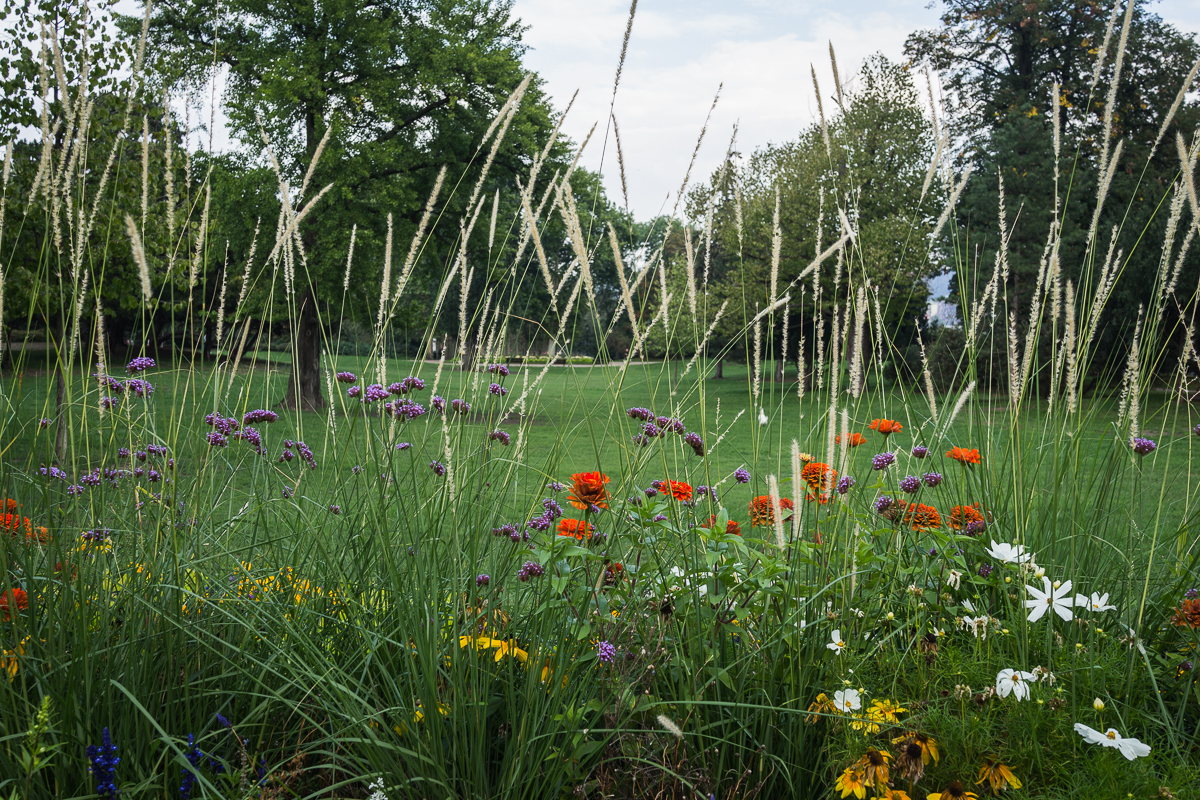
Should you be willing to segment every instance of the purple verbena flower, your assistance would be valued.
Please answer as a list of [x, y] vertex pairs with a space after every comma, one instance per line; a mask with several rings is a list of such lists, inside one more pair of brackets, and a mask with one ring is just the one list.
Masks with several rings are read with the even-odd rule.
[[527, 582], [530, 578], [543, 576], [545, 571], [544, 567], [536, 562], [530, 561], [526, 561], [519, 570], [517, 574], [518, 579], [523, 582]]
[[216, 431], [210, 431], [206, 436], [208, 444], [212, 447], [226, 447], [228, 444], [228, 439], [220, 433]]
[[494, 536], [508, 536], [515, 541], [519, 538], [519, 534], [517, 526], [510, 523], [506, 523], [498, 527], [491, 528]]
[[892, 497], [884, 495], [877, 498], [874, 504], [874, 508], [878, 513], [882, 513], [890, 509], [894, 502]]
[[265, 423], [274, 423], [278, 418], [277, 413], [264, 409], [257, 409], [246, 413], [243, 418], [242, 423], [243, 426], [262, 422]]
[[921, 479], [915, 476], [909, 475], [900, 480], [899, 485], [900, 489], [905, 492], [911, 494], [918, 492], [921, 486]]
[[290, 448], [285, 448], [279, 457], [278, 460], [279, 463], [289, 463], [296, 457]]
[[149, 381], [136, 378], [128, 379], [127, 386], [130, 392], [134, 395], [141, 398], [146, 399], [154, 392], [154, 387]]
[[429, 466], [438, 477], [443, 477], [446, 473], [446, 466], [440, 462], [435, 460], [430, 462]]
[[341, 511], [340, 506], [332, 503], [329, 507], [330, 512], [335, 515], [340, 515]]
[[508, 446], [510, 442], [510, 434], [502, 430], [493, 430], [488, 435], [488, 439], [498, 441], [505, 446]]
[[295, 446], [300, 456], [306, 463], [310, 469], [316, 469], [317, 464], [315, 460], [315, 457], [310, 448], [303, 441], [296, 441]]
[[1149, 439], [1138, 437], [1134, 437], [1131, 443], [1134, 452], [1142, 456], [1146, 455], [1157, 449], [1156, 443]]
[[691, 447], [696, 455], [700, 457], [704, 457], [705, 451], [703, 441], [701, 437], [695, 432], [688, 432], [684, 437], [685, 443]]
[[142, 372], [147, 369], [156, 367], [156, 363], [154, 359], [149, 357], [141, 356], [135, 358], [128, 363], [126, 367], [126, 371], [131, 373], [138, 372]]
[[358, 398], [362, 393], [362, 387], [357, 385], [350, 387], [347, 391], [347, 395], [352, 398]]
[[395, 449], [398, 451], [402, 451], [410, 449], [412, 447], [411, 443], [405, 442], [400, 443], [396, 444]]
[[446, 400], [442, 396], [434, 395], [431, 399], [430, 404], [433, 409], [439, 412], [444, 412], [446, 407]]
[[658, 522], [665, 521], [669, 518], [665, 515], [660, 513], [654, 516], [652, 520], [654, 522]]
[[966, 535], [973, 536], [977, 536], [983, 533], [987, 527], [987, 523], [981, 519], [979, 520], [974, 520], [968, 523], [965, 528]]
[[371, 384], [365, 388], [364, 399], [365, 402], [372, 402], [385, 399], [389, 396], [388, 390], [379, 384]]
[[1188, 599], [1195, 599], [1200, 595], [1200, 591], [1196, 588], [1191, 588], [1185, 592], [1185, 597]]
[[109, 396], [100, 397], [100, 404], [103, 409], [113, 409], [119, 402], [120, 398], [117, 398]]
[[48, 418], [41, 418], [39, 421], [39, 427], [43, 429], [47, 428], [51, 424], [51, 420]]
[[994, 569], [994, 566], [988, 563], [984, 563], [979, 566], [978, 570], [978, 574], [982, 577], [986, 578], [990, 576]]
[[145, 450], [148, 454], [156, 456], [167, 456], [169, 453], [169, 449], [164, 445], [152, 444], [146, 445]]
[[597, 644], [598, 660], [605, 664], [612, 664], [617, 653], [617, 648], [607, 641], [602, 640]]
[[944, 478], [942, 474], [937, 472], [929, 472], [923, 474], [922, 478], [927, 487], [934, 488], [942, 483]]
[[838, 493], [843, 495], [847, 494], [849, 490], [856, 482], [852, 476], [844, 475], [839, 481], [837, 485], [836, 490]]
[[740, 467], [734, 472], [733, 476], [737, 484], [745, 484], [751, 482], [751, 474], [745, 467]]
[[507, 366], [503, 364], [492, 364], [488, 366], [488, 372], [496, 374], [505, 377], [509, 376], [510, 372]]
[[626, 412], [630, 418], [642, 421], [648, 421], [652, 420], [654, 416], [652, 412], [648, 409], [640, 407], [630, 407]]
[[492, 382], [489, 386], [488, 390], [490, 394], [503, 397], [507, 394], [509, 390], [497, 383]]
[[651, 486], [644, 490], [644, 492], [647, 498], [653, 498], [659, 494], [659, 490], [653, 486]]
[[917, 445], [912, 448], [911, 453], [913, 457], [920, 459], [926, 458], [928, 454], [928, 447], [921, 445]]
[[477, 587], [482, 587], [487, 586], [490, 581], [490, 576], [485, 573], [478, 575], [475, 582], [476, 582]]
[[872, 468], [877, 471], [885, 469], [895, 463], [895, 454], [892, 452], [883, 452], [872, 457]]
[[117, 452], [117, 459], [128, 459], [131, 454], [129, 448], [125, 447], [120, 447]]
[[469, 413], [470, 409], [470, 404], [466, 401], [462, 399], [455, 399], [450, 401], [450, 406], [452, 410], [462, 415]]
[[290, 499], [293, 493], [292, 488], [286, 485], [282, 487], [282, 497], [285, 499]]
[[551, 491], [558, 492], [563, 491], [566, 487], [565, 485], [556, 481], [552, 481], [548, 483], [546, 488]]
[[338, 372], [335, 377], [338, 382], [352, 384], [357, 381], [357, 376], [350, 372]]

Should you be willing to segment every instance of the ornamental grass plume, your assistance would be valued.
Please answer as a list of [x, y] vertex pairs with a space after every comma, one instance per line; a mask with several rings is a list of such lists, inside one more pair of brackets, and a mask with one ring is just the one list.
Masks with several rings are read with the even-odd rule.
[[567, 498], [571, 505], [580, 510], [586, 510], [593, 506], [600, 508], [607, 509], [608, 492], [603, 486], [611, 481], [607, 475], [599, 471], [576, 473], [571, 476], [573, 483]]

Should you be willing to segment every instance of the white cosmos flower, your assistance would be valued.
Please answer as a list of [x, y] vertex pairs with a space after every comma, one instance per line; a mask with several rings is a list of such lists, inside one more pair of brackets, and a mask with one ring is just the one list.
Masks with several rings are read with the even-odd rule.
[[947, 578], [946, 585], [956, 590], [960, 589], [961, 583], [962, 573], [956, 570], [950, 570]]
[[1032, 554], [1026, 552], [1024, 545], [1014, 545], [1006, 543], [999, 544], [992, 539], [990, 549], [987, 551], [990, 556], [1004, 563], [1024, 563], [1029, 561], [1033, 558]]
[[861, 709], [861, 703], [860, 692], [855, 689], [846, 689], [835, 692], [834, 705], [840, 713], [847, 713]]
[[846, 643], [841, 638], [840, 629], [835, 629], [831, 635], [831, 642], [826, 645], [828, 649], [829, 649], [840, 655], [846, 647]]
[[1020, 701], [1029, 697], [1030, 689], [1027, 681], [1034, 680], [1034, 675], [1028, 672], [1011, 669], [1003, 669], [996, 675], [996, 691], [1003, 699], [1011, 694], [1015, 695], [1016, 700]]
[[1074, 726], [1074, 730], [1088, 742], [1106, 747], [1115, 748], [1127, 759], [1131, 761], [1139, 757], [1144, 757], [1150, 755], [1151, 747], [1132, 737], [1122, 737], [1116, 730], [1111, 728], [1103, 733], [1077, 722]]
[[1080, 594], [1076, 595], [1075, 600], [1076, 607], [1086, 608], [1095, 613], [1116, 609], [1115, 605], [1108, 604], [1109, 592], [1102, 595], [1098, 593], [1092, 593], [1090, 600], [1087, 596]]
[[1074, 599], [1071, 595], [1072, 582], [1068, 580], [1056, 589], [1047, 578], [1042, 577], [1044, 590], [1039, 590], [1032, 586], [1026, 585], [1027, 590], [1033, 599], [1026, 600], [1026, 606], [1030, 611], [1028, 618], [1028, 622], [1036, 622], [1045, 614], [1047, 610], [1052, 609], [1065, 621], [1071, 621], [1074, 615], [1071, 609], [1074, 604]]

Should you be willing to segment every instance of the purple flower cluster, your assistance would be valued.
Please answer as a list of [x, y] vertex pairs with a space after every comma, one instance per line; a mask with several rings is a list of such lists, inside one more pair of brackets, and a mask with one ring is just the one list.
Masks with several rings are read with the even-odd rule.
[[43, 429], [47, 428], [51, 424], [51, 420], [48, 418], [41, 418], [39, 421], [39, 427]]
[[240, 432], [231, 433], [231, 438], [239, 438], [248, 443], [254, 450], [256, 454], [262, 455], [263, 451], [261, 434], [254, 428], [247, 427]]
[[84, 473], [79, 480], [80, 484], [90, 487], [95, 487], [100, 485], [101, 479], [99, 468], [95, 468], [90, 472]]
[[882, 514], [893, 506], [894, 501], [892, 497], [884, 495], [877, 498], [874, 503], [874, 507], [877, 512]]
[[101, 745], [89, 745], [86, 751], [90, 764], [89, 769], [96, 781], [96, 793], [102, 798], [115, 799], [119, 791], [115, 784], [115, 770], [121, 760], [116, 754], [118, 748], [111, 741], [109, 730], [106, 726], [103, 730]]
[[556, 501], [552, 498], [544, 498], [542, 502], [543, 508], [542, 514], [530, 520], [526, 525], [528, 530], [547, 531], [553, 523], [555, 519], [563, 515], [562, 509]]
[[[310, 448], [302, 441], [297, 441], [294, 444], [300, 456], [306, 463], [310, 469], [316, 469], [317, 465], [313, 454]], [[290, 440], [286, 440], [285, 445], [290, 447], [292, 444]]]
[[920, 459], [926, 458], [928, 454], [928, 447], [921, 445], [917, 445], [912, 448], [911, 453], [913, 457]]
[[444, 477], [446, 473], [446, 466], [440, 462], [435, 460], [430, 462], [429, 466], [438, 477]]
[[507, 536], [513, 542], [519, 542], [523, 538], [527, 541], [529, 537], [527, 532], [523, 535], [516, 525], [510, 523], [506, 523], [497, 528], [493, 528], [492, 532], [494, 536]]
[[153, 358], [141, 356], [133, 359], [126, 366], [126, 371], [130, 373], [142, 372], [147, 369], [156, 367], [156, 363]]
[[411, 443], [406, 442], [396, 443], [395, 449], [398, 451], [404, 451], [409, 449], [412, 447]]
[[101, 543], [109, 541], [111, 537], [111, 531], [106, 528], [97, 528], [92, 530], [86, 531], [80, 537], [88, 542]]
[[103, 409], [112, 409], [119, 403], [120, 399], [119, 397], [104, 396], [100, 398], [100, 404]]
[[487, 368], [487, 372], [505, 377], [509, 376], [510, 372], [507, 366], [503, 364], [490, 364]]
[[988, 563], [984, 563], [979, 566], [978, 570], [978, 574], [982, 577], [986, 578], [990, 576], [994, 569], [994, 566]]
[[413, 391], [424, 390], [426, 387], [425, 381], [417, 377], [409, 375], [400, 381], [401, 390], [401, 394]]
[[1157, 449], [1156, 443], [1151, 440], [1139, 437], [1134, 437], [1131, 443], [1134, 452], [1142, 456], [1146, 455]]
[[717, 496], [715, 488], [703, 485], [701, 485], [696, 487], [696, 495], [697, 499], [701, 498], [707, 495], [712, 497], [713, 501], [717, 502]]
[[386, 399], [389, 395], [388, 390], [380, 384], [370, 384], [365, 390], [363, 397], [363, 402], [373, 402]]
[[1196, 588], [1191, 588], [1185, 592], [1184, 596], [1188, 599], [1195, 599], [1200, 595], [1200, 591]]
[[242, 423], [245, 426], [257, 423], [274, 423], [278, 418], [278, 414], [272, 411], [263, 409], [257, 409], [246, 413], [243, 418]]
[[935, 472], [927, 472], [929, 473], [924, 473], [922, 477], [925, 484], [931, 488], [935, 488], [943, 482], [944, 477], [941, 473]]
[[149, 381], [137, 378], [133, 378], [127, 381], [127, 387], [132, 394], [143, 399], [148, 399], [150, 395], [154, 392], [154, 387]]
[[457, 413], [461, 415], [466, 415], [470, 410], [470, 404], [466, 401], [462, 399], [454, 399], [450, 401], [450, 408]]
[[121, 394], [125, 389], [125, 384], [118, 379], [102, 374], [92, 374], [99, 382], [102, 388], [107, 388], [115, 394]]
[[740, 467], [734, 472], [733, 476], [737, 484], [745, 484], [750, 482], [751, 478], [750, 472], [745, 467]]
[[551, 491], [558, 492], [563, 491], [566, 487], [565, 485], [556, 481], [552, 481], [548, 483], [546, 488]]
[[329, 512], [335, 515], [340, 515], [341, 511], [340, 506], [332, 503], [329, 507]]
[[895, 454], [892, 452], [883, 452], [872, 457], [872, 468], [877, 471], [885, 469], [895, 463]]
[[[1192, 428], [1193, 433], [1198, 436], [1200, 436], [1200, 423], [1197, 424], [1197, 425]], [[49, 421], [44, 421], [47, 422]]]
[[477, 576], [476, 581], [476, 587], [483, 587], [488, 585], [490, 581], [490, 576], [485, 573]]
[[150, 455], [164, 457], [169, 454], [169, 449], [164, 445], [157, 445], [152, 443], [147, 445], [144, 451]]
[[695, 431], [686, 433], [684, 437], [684, 442], [693, 449], [694, 453], [699, 457], [703, 457], [705, 454], [704, 444], [702, 439]]
[[544, 567], [537, 563], [532, 561], [526, 561], [520, 569], [517, 574], [518, 579], [523, 582], [527, 582], [530, 578], [544, 576]]
[[357, 376], [350, 372], [338, 372], [335, 377], [338, 382], [352, 384], [357, 381]]
[[289, 463], [296, 457], [290, 448], [285, 448], [279, 457], [278, 460], [279, 463]]
[[660, 522], [665, 521], [669, 518], [664, 514], [659, 513], [655, 515], [652, 520], [654, 522]]
[[905, 492], [911, 494], [918, 492], [921, 486], [921, 479], [915, 476], [909, 475], [900, 480], [899, 485], [900, 489]]
[[440, 413], [445, 411], [446, 401], [442, 396], [434, 395], [431, 399], [431, 407]]
[[599, 661], [605, 664], [612, 664], [617, 654], [617, 648], [607, 641], [602, 640], [598, 642], [597, 649]]
[[662, 416], [658, 416], [655, 421], [663, 431], [670, 431], [683, 436], [686, 432], [686, 426], [678, 419]]
[[39, 471], [41, 475], [56, 478], [60, 480], [68, 480], [68, 475], [64, 471], [55, 466], [52, 466], [48, 468], [42, 467]]
[[[653, 485], [643, 490], [647, 498], [655, 498], [659, 493], [659, 489]], [[661, 484], [658, 480], [652, 483], [656, 483]]]
[[966, 525], [965, 529], [965, 533], [970, 536], [977, 536], [983, 533], [987, 527], [987, 523], [983, 520], [973, 520]]
[[347, 391], [347, 395], [352, 398], [358, 398], [362, 393], [362, 387], [356, 385], [350, 387]]
[[489, 394], [495, 395], [503, 397], [507, 394], [509, 390], [497, 383], [492, 382], [489, 386], [488, 390]]
[[653, 422], [648, 421], [643, 424], [641, 432], [634, 437], [633, 441], [640, 446], [648, 446], [654, 438], [660, 435], [660, 431]]
[[125, 447], [120, 447], [117, 452], [117, 459], [128, 459], [131, 454], [129, 449]]
[[393, 403], [385, 404], [385, 409], [389, 410], [395, 417], [404, 420], [412, 420], [421, 416], [426, 413], [426, 408], [422, 405], [412, 400], [406, 398]]
[[290, 499], [293, 493], [291, 487], [284, 485], [281, 492], [283, 499]]
[[510, 444], [510, 434], [502, 430], [493, 430], [488, 435], [488, 439], [499, 441], [502, 445], [507, 446]]
[[854, 478], [849, 475], [844, 475], [839, 481], [837, 485], [836, 490], [838, 493], [843, 495], [847, 494], [849, 490], [856, 482]]
[[648, 409], [640, 407], [630, 407], [626, 412], [629, 417], [641, 421], [650, 421], [654, 419], [654, 413]]
[[219, 432], [214, 430], [209, 432], [206, 436], [206, 440], [211, 447], [226, 447], [228, 444], [228, 439]]
[[239, 424], [235, 418], [224, 418], [215, 413], [210, 413], [205, 416], [205, 421], [209, 426], [214, 427], [216, 431], [224, 435], [228, 435], [238, 430]]

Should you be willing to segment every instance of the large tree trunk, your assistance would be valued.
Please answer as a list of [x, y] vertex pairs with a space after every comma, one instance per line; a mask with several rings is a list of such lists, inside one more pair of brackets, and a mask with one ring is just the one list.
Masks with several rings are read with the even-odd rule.
[[713, 379], [724, 379], [723, 371], [724, 365], [724, 357], [718, 358], [714, 374], [713, 375]]
[[778, 358], [774, 361], [776, 366], [774, 382], [780, 383], [784, 382], [785, 376], [785, 363], [783, 359]]
[[320, 322], [312, 286], [307, 286], [300, 297], [298, 318], [295, 323], [295, 339], [292, 362], [292, 373], [289, 379], [287, 393], [282, 403], [282, 408], [294, 410], [323, 411], [325, 406], [320, 384]]

